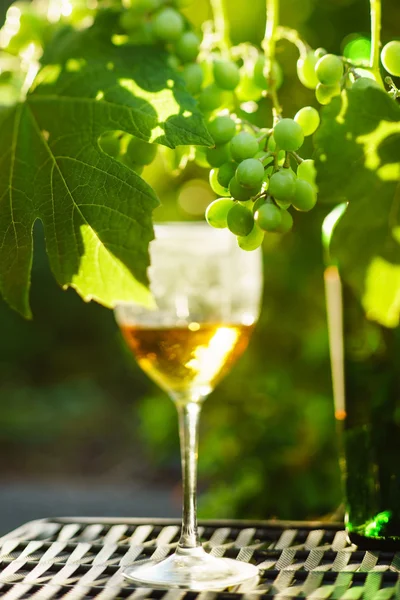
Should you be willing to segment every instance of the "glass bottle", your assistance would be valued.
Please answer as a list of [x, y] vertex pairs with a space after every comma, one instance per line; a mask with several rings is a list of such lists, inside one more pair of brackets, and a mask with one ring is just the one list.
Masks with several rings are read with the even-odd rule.
[[341, 463], [345, 495], [345, 521], [350, 540], [362, 548], [400, 549], [400, 327], [388, 328], [371, 319], [362, 306], [362, 301], [340, 275], [340, 267], [330, 259], [329, 245], [333, 229], [346, 207], [342, 205], [333, 210], [324, 221], [323, 238], [326, 258], [325, 281], [335, 415], [339, 432]]

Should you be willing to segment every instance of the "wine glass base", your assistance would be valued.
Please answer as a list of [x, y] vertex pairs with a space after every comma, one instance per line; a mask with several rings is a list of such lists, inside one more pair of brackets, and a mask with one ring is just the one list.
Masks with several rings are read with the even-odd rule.
[[184, 554], [176, 553], [160, 561], [149, 560], [127, 567], [124, 572], [124, 577], [141, 586], [149, 586], [159, 588], [173, 588], [190, 589], [195, 591], [214, 590], [220, 590], [254, 580], [255, 584], [258, 580], [259, 571], [257, 567], [251, 564], [236, 560], [212, 556], [200, 548], [196, 548], [194, 555], [190, 553]]

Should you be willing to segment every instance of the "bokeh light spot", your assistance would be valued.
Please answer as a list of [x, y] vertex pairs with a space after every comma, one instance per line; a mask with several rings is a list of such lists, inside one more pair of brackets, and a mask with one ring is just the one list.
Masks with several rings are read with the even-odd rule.
[[368, 61], [370, 56], [371, 46], [371, 40], [363, 36], [355, 35], [357, 36], [349, 36], [349, 39], [345, 45], [343, 54], [347, 58], [354, 61], [361, 62]]
[[208, 204], [215, 199], [215, 195], [206, 181], [198, 179], [192, 179], [184, 184], [180, 189], [178, 195], [178, 205], [188, 214], [194, 216], [203, 216]]

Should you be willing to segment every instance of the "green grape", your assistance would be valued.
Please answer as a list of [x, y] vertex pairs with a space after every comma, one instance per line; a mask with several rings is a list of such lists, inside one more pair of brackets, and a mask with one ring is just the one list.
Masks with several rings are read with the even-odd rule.
[[274, 128], [274, 137], [278, 147], [286, 151], [296, 151], [301, 147], [304, 141], [304, 134], [300, 125], [292, 119], [284, 118], [277, 122]]
[[138, 28], [144, 21], [139, 17], [137, 12], [130, 8], [130, 9], [123, 11], [120, 16], [119, 21], [120, 26], [126, 31], [129, 32]]
[[400, 41], [394, 40], [386, 44], [382, 50], [381, 55], [381, 60], [384, 67], [387, 72], [393, 76], [400, 77]]
[[246, 159], [240, 163], [236, 171], [236, 177], [239, 184], [244, 187], [254, 188], [258, 186], [262, 183], [264, 175], [264, 169], [262, 164], [258, 159], [250, 158]]
[[333, 97], [340, 95], [341, 89], [339, 84], [330, 85], [326, 85], [319, 83], [316, 89], [315, 95], [317, 100], [321, 105], [325, 105], [329, 104]]
[[124, 156], [124, 163], [129, 164], [148, 165], [153, 161], [157, 153], [157, 145], [149, 143], [138, 138], [132, 137], [127, 146], [125, 155]]
[[229, 189], [231, 196], [237, 200], [244, 201], [249, 199], [256, 195], [259, 191], [261, 186], [257, 188], [245, 188], [240, 185], [237, 180], [235, 175], [231, 180], [229, 184]]
[[210, 166], [207, 159], [206, 152], [207, 148], [206, 147], [196, 146], [195, 149], [194, 159], [195, 163], [201, 167], [206, 168], [208, 169]]
[[235, 162], [227, 162], [222, 164], [218, 170], [217, 180], [220, 185], [225, 188], [228, 188], [231, 180], [235, 175], [237, 166]]
[[[254, 68], [254, 82], [260, 89], [264, 90], [268, 90], [268, 82], [266, 77], [264, 71], [266, 64], [266, 60], [264, 56], [260, 55], [255, 63]], [[272, 67], [272, 76], [275, 81], [276, 89], [280, 88], [283, 82], [283, 72], [278, 62], [274, 61]]]
[[165, 7], [156, 14], [153, 20], [153, 30], [156, 37], [161, 40], [167, 42], [175, 42], [181, 37], [184, 27], [184, 21], [182, 15], [176, 10], [169, 7]]
[[281, 224], [282, 220], [281, 210], [274, 204], [270, 202], [267, 202], [260, 207], [255, 214], [255, 220], [259, 227], [265, 231], [271, 232], [276, 231]]
[[231, 91], [235, 89], [239, 83], [240, 79], [240, 73], [239, 69], [236, 64], [232, 61], [224, 60], [218, 60], [213, 63], [213, 74], [215, 82], [221, 89]]
[[214, 201], [207, 207], [205, 215], [208, 224], [215, 228], [227, 228], [227, 217], [229, 212], [233, 206], [233, 201], [230, 199], [221, 198]]
[[184, 66], [182, 73], [183, 78], [185, 82], [187, 90], [193, 95], [198, 94], [201, 90], [204, 78], [204, 74], [202, 69], [200, 65], [196, 63], [191, 63]]
[[283, 169], [278, 171], [272, 175], [269, 181], [269, 186], [268, 190], [271, 195], [278, 200], [283, 201], [290, 201], [295, 193], [295, 188], [296, 178], [293, 174], [289, 169]]
[[248, 158], [252, 158], [258, 151], [258, 143], [255, 137], [249, 133], [244, 131], [239, 133], [233, 137], [230, 144], [231, 148], [232, 156], [238, 163]]
[[250, 101], [257, 102], [261, 99], [262, 95], [262, 91], [255, 83], [253, 75], [248, 73], [247, 71], [242, 68], [240, 71], [240, 81], [238, 85], [235, 90], [236, 97], [241, 103]]
[[249, 234], [245, 236], [238, 236], [237, 239], [239, 247], [243, 250], [248, 251], [253, 251], [260, 247], [264, 239], [265, 234], [263, 230], [254, 222], [253, 228]]
[[254, 224], [254, 218], [252, 212], [246, 207], [236, 202], [229, 211], [227, 217], [227, 225], [230, 231], [236, 235], [241, 236], [246, 236], [252, 231]]
[[280, 233], [286, 233], [292, 229], [293, 225], [293, 219], [290, 213], [286, 210], [281, 210], [281, 224], [277, 227], [276, 231]]
[[177, 41], [174, 48], [176, 55], [184, 62], [191, 62], [195, 60], [199, 52], [200, 45], [201, 41], [199, 37], [192, 31], [188, 31], [183, 33], [181, 37]]
[[307, 54], [300, 57], [297, 62], [297, 74], [300, 81], [306, 88], [310, 89], [314, 89], [318, 86], [319, 81], [315, 72], [315, 67], [319, 59], [311, 52], [308, 52]]
[[102, 151], [114, 158], [116, 158], [119, 156], [121, 147], [120, 146], [120, 139], [119, 135], [113, 132], [109, 132], [101, 136], [99, 140], [99, 144]]
[[303, 160], [300, 164], [297, 169], [297, 177], [302, 180], [304, 180], [311, 184], [314, 190], [317, 191], [316, 180], [316, 172], [314, 160], [310, 159], [306, 159], [308, 160]]
[[297, 179], [295, 186], [295, 193], [292, 202], [293, 206], [298, 210], [303, 211], [309, 211], [315, 206], [317, 199], [316, 193], [313, 188], [311, 184], [305, 180]]
[[223, 144], [228, 142], [232, 139], [235, 134], [236, 130], [236, 126], [234, 121], [230, 117], [226, 116], [218, 116], [208, 124], [208, 130], [210, 134], [213, 139], [215, 144]]
[[315, 69], [316, 74], [321, 84], [328, 85], [333, 85], [338, 83], [342, 79], [344, 71], [343, 61], [338, 56], [331, 54], [326, 54], [318, 60]]
[[207, 148], [206, 153], [206, 157], [208, 162], [211, 167], [219, 167], [223, 164], [231, 160], [231, 156], [230, 151], [229, 144], [224, 144], [226, 145], [219, 146], [215, 148]]
[[210, 186], [214, 192], [218, 195], [223, 197], [227, 197], [230, 196], [229, 188], [221, 186], [219, 182], [218, 181], [218, 170], [213, 168], [210, 172], [209, 176], [209, 180]]
[[220, 108], [223, 102], [223, 92], [216, 84], [211, 84], [202, 90], [198, 99], [200, 108], [204, 112], [209, 112]]
[[313, 135], [319, 126], [320, 122], [320, 117], [318, 111], [314, 108], [310, 106], [306, 106], [299, 110], [295, 115], [294, 119], [301, 127], [305, 136]]

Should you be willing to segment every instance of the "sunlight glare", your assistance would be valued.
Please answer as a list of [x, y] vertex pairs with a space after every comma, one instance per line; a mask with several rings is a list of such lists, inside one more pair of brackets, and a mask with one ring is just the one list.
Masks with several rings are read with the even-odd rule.
[[[374, 131], [367, 134], [358, 136], [355, 141], [359, 144], [364, 145], [365, 161], [365, 167], [372, 171], [376, 171], [381, 165], [381, 159], [379, 155], [379, 146], [383, 143], [385, 139], [392, 135], [400, 134], [400, 123], [398, 122], [381, 121], [378, 126]], [[384, 175], [388, 175], [389, 171], [383, 171]]]
[[[152, 106], [152, 109], [156, 111], [158, 122], [162, 123], [170, 119], [174, 115], [179, 115], [181, 111], [180, 106], [175, 98], [172, 90], [168, 88], [157, 91], [158, 92], [142, 89], [134, 80], [122, 78], [118, 80], [118, 84], [134, 96], [148, 102], [148, 104]], [[158, 123], [153, 129], [149, 142], [156, 140], [160, 135], [165, 135], [163, 130]]]
[[221, 367], [225, 362], [229, 354], [232, 350], [237, 341], [239, 333], [235, 329], [231, 329], [224, 327], [219, 328], [206, 346], [199, 346], [194, 353], [194, 357], [185, 366], [194, 370], [201, 374], [201, 381], [196, 377], [193, 381], [193, 388], [198, 384], [204, 384], [212, 381], [220, 371]]
[[3, 27], [0, 30], [0, 47], [6, 48], [10, 42], [12, 38], [17, 34], [20, 28], [20, 24], [21, 10], [16, 6], [12, 6], [7, 10], [6, 20]]

